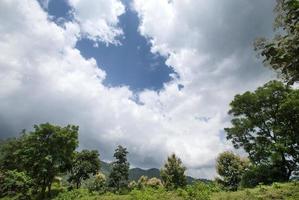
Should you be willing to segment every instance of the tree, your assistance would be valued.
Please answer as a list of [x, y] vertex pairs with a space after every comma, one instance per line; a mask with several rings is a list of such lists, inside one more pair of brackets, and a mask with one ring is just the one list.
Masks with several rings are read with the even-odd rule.
[[176, 189], [180, 187], [185, 187], [187, 184], [187, 180], [185, 174], [185, 172], [186, 168], [184, 167], [180, 158], [177, 158], [175, 154], [173, 154], [167, 158], [167, 162], [164, 165], [160, 172], [163, 183], [167, 189]]
[[109, 187], [110, 187], [119, 192], [123, 189], [127, 189], [129, 180], [128, 175], [129, 177], [129, 163], [127, 160], [127, 156], [128, 152], [127, 149], [119, 145], [115, 151], [114, 156], [116, 160], [116, 161], [113, 162], [112, 166], [112, 170], [109, 176]]
[[246, 92], [241, 95], [236, 95], [234, 99], [230, 104], [231, 108], [229, 113], [232, 117], [232, 127], [224, 129], [227, 133], [227, 139], [231, 140], [236, 148], [243, 147], [248, 154], [249, 158], [254, 165], [259, 166], [268, 166], [268, 170], [275, 169], [279, 169], [283, 175], [276, 181], [284, 181], [288, 180], [294, 171], [298, 170], [299, 158], [299, 137], [298, 133], [299, 123], [299, 91], [291, 88], [278, 81], [270, 81], [253, 92]]
[[249, 165], [249, 161], [238, 156], [231, 152], [223, 152], [218, 156], [216, 166], [217, 173], [221, 176], [221, 179], [218, 179], [218, 182], [224, 186], [226, 188], [230, 190], [236, 190], [238, 187], [241, 181], [242, 176]]
[[266, 40], [264, 37], [256, 41], [256, 49], [260, 55], [264, 57], [264, 63], [269, 66], [278, 71], [283, 78], [290, 84], [299, 81], [299, 60], [298, 58], [299, 52], [299, 1], [298, 0], [277, 0], [276, 13], [275, 28], [276, 36], [270, 40]]
[[0, 170], [14, 170], [23, 171], [23, 167], [24, 168], [22, 165], [23, 163], [21, 160], [21, 150], [25, 148], [23, 147], [25, 143], [25, 141], [24, 143], [25, 137], [24, 130], [19, 138], [11, 138], [1, 142], [0, 145]]
[[98, 151], [94, 150], [90, 151], [88, 150], [84, 150], [80, 152], [76, 152], [74, 158], [72, 165], [71, 174], [69, 178], [69, 182], [71, 182], [75, 183], [77, 189], [81, 185], [81, 181], [90, 178], [90, 174], [94, 175], [99, 171], [100, 167], [100, 162], [99, 155]]
[[78, 126], [69, 125], [65, 127], [56, 126], [46, 123], [47, 124], [34, 125], [34, 131], [28, 133], [24, 133], [21, 149], [16, 149], [18, 150], [14, 152], [21, 158], [20, 160], [23, 170], [25, 170], [32, 179], [37, 187], [41, 188], [41, 195], [43, 198], [47, 187], [49, 194], [51, 190], [51, 186], [55, 176], [66, 171], [71, 169], [71, 166], [75, 149], [78, 145]]

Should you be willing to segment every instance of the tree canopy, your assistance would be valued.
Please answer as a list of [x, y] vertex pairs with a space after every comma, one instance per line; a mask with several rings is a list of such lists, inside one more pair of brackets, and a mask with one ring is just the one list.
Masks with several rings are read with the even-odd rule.
[[299, 0], [278, 0], [276, 8], [275, 30], [276, 36], [269, 40], [262, 38], [258, 39], [256, 43], [256, 49], [264, 59], [264, 63], [280, 73], [280, 75], [290, 84], [299, 81], [299, 22]]
[[238, 187], [241, 181], [243, 175], [245, 171], [249, 166], [249, 164], [248, 160], [244, 159], [243, 159], [237, 155], [231, 152], [222, 152], [218, 157], [216, 163], [216, 167], [217, 173], [222, 177], [217, 181], [221, 184], [226, 188], [230, 190], [236, 190]]
[[128, 150], [120, 145], [116, 148], [114, 155], [116, 161], [113, 162], [112, 166], [112, 170], [109, 176], [109, 186], [113, 188], [117, 191], [119, 192], [122, 190], [127, 188], [128, 187], [129, 179], [129, 163], [127, 160], [127, 158]]
[[161, 170], [161, 176], [163, 183], [167, 189], [175, 189], [181, 187], [183, 187], [187, 185], [187, 180], [185, 174], [186, 168], [187, 167], [183, 166], [181, 159], [179, 158], [174, 154], [173, 154], [167, 158], [167, 162], [165, 163], [163, 168]]
[[1, 149], [4, 154], [2, 158], [1, 165], [1, 169], [25, 171], [32, 179], [36, 188], [41, 188], [41, 195], [44, 196], [47, 186], [50, 193], [51, 187], [54, 177], [61, 173], [65, 172], [71, 169], [74, 152], [78, 145], [78, 126], [69, 125], [64, 127], [57, 126], [47, 123], [44, 124], [35, 125], [33, 131], [29, 132], [23, 131], [23, 135], [21, 137], [11, 140], [4, 144]]
[[240, 95], [236, 95], [234, 99], [230, 104], [231, 108], [229, 113], [232, 117], [232, 127], [224, 129], [227, 133], [227, 139], [231, 140], [236, 148], [243, 147], [248, 154], [251, 161], [256, 165], [264, 165], [269, 166], [269, 170], [273, 167], [278, 168], [281, 173], [280, 180], [288, 180], [294, 171], [298, 170], [299, 158], [299, 137], [298, 133], [299, 119], [299, 90], [293, 89], [286, 85], [278, 81], [270, 81], [253, 92], [246, 92]]
[[90, 150], [92, 151], [87, 150], [83, 150], [80, 152], [76, 152], [74, 157], [73, 164], [72, 162], [71, 174], [69, 178], [69, 181], [75, 183], [77, 189], [81, 185], [81, 181], [89, 178], [91, 174], [94, 175], [100, 170], [100, 163], [99, 154], [97, 150]]

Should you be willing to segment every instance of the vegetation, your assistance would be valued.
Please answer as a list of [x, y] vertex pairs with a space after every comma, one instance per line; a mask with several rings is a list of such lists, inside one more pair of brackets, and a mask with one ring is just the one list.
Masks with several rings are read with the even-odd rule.
[[129, 170], [129, 164], [127, 160], [127, 156], [128, 152], [125, 148], [119, 145], [115, 151], [114, 156], [116, 159], [117, 160], [113, 162], [112, 166], [112, 170], [109, 176], [109, 187], [113, 189], [115, 191], [121, 192], [122, 190], [126, 190], [128, 186], [129, 180], [128, 182]]
[[100, 169], [100, 162], [99, 155], [98, 151], [94, 150], [92, 151], [84, 150], [80, 152], [76, 152], [74, 158], [71, 170], [71, 174], [69, 178], [69, 182], [74, 183], [75, 183], [77, 190], [81, 184], [81, 181], [90, 178], [90, 174], [95, 175]]
[[[128, 152], [126, 148], [118, 145], [114, 154], [115, 161], [111, 164], [100, 162], [98, 150], [85, 150], [77, 152], [79, 126], [70, 125], [63, 127], [47, 123], [34, 126], [34, 130], [30, 132], [22, 131], [21, 137], [9, 139], [0, 143], [0, 199], [47, 199], [66, 200], [77, 199], [81, 200], [96, 199], [153, 200], [160, 199], [185, 200], [266, 199], [299, 199], [299, 183], [290, 179], [298, 179], [299, 169], [299, 89], [294, 89], [290, 85], [299, 81], [299, 67], [298, 63], [299, 47], [299, 0], [278, 0], [276, 10], [277, 14], [276, 23], [278, 29], [278, 36], [270, 40], [261, 39], [256, 46], [258, 51], [264, 58], [264, 62], [279, 72], [288, 84], [277, 81], [271, 81], [251, 92], [236, 95], [230, 105], [231, 127], [225, 128], [227, 139], [231, 141], [236, 149], [241, 148], [247, 153], [248, 158], [242, 158], [231, 152], [224, 152], [219, 155], [216, 166], [219, 178], [212, 182], [206, 182], [196, 181], [191, 184], [187, 184], [186, 169], [180, 159], [174, 154], [168, 157], [159, 174], [156, 169], [146, 170], [133, 169], [137, 173], [130, 176], [138, 180], [129, 182], [129, 163], [127, 159]], [[145, 172], [149, 173], [149, 177], [140, 175]], [[77, 186], [71, 188], [69, 184]], [[99, 171], [102, 164], [102, 172]]]
[[224, 186], [227, 189], [232, 190], [236, 190], [238, 187], [241, 181], [243, 175], [246, 169], [248, 169], [249, 165], [249, 161], [245, 159], [243, 159], [231, 152], [222, 152], [217, 159], [217, 163], [216, 165], [217, 173], [222, 177], [218, 179], [217, 178], [217, 182]]
[[46, 123], [47, 124], [35, 125], [34, 127], [34, 131], [27, 133], [23, 130], [23, 134], [19, 139], [9, 140], [8, 142], [2, 150], [4, 155], [0, 162], [2, 170], [16, 170], [21, 172], [23, 171], [31, 177], [34, 184], [35, 189], [39, 191], [42, 198], [45, 196], [46, 188], [48, 188], [48, 193], [50, 193], [52, 184], [55, 177], [62, 173], [66, 172], [72, 168], [72, 160], [74, 153], [74, 151], [78, 145], [78, 127], [69, 125], [65, 127], [56, 126]]
[[253, 92], [246, 92], [241, 95], [236, 95], [234, 99], [231, 103], [231, 109], [229, 112], [232, 116], [232, 127], [224, 129], [227, 133], [227, 139], [231, 140], [236, 148], [242, 147], [248, 153], [248, 157], [254, 166], [252, 169], [256, 170], [269, 171], [269, 179], [259, 181], [265, 183], [270, 183], [274, 181], [288, 181], [291, 175], [298, 170], [299, 158], [299, 139], [298, 135], [299, 115], [299, 90], [293, 89], [283, 83], [276, 81], [271, 81]]
[[172, 155], [168, 157], [167, 161], [164, 166], [161, 170], [161, 176], [163, 183], [167, 189], [176, 189], [180, 187], [185, 187], [187, 184], [187, 182], [185, 174], [186, 169], [182, 164], [182, 162], [179, 157], [178, 159], [175, 154], [172, 154]]
[[288, 84], [292, 84], [299, 81], [299, 62], [298, 58], [299, 48], [299, 4], [298, 0], [277, 0], [276, 12], [277, 14], [276, 18], [275, 23], [276, 36], [270, 40], [264, 38], [260, 38], [256, 43], [256, 49], [264, 59], [264, 63], [272, 68], [278, 72], [281, 76]]

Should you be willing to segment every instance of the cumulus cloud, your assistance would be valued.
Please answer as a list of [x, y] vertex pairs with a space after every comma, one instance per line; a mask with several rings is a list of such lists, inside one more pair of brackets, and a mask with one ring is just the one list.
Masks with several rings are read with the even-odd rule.
[[[155, 0], [149, 1], [135, 0], [133, 6], [140, 19], [140, 32], [152, 43], [152, 52], [160, 54], [167, 58], [166, 63], [177, 72], [178, 77], [165, 84], [161, 91], [148, 90], [135, 94], [127, 87], [107, 87], [102, 84], [107, 75], [93, 59], [85, 59], [75, 47], [76, 43], [82, 34], [95, 41], [114, 43], [122, 31], [117, 25], [119, 16], [125, 11], [120, 1], [112, 0], [101, 1], [101, 7], [97, 1], [68, 0], [74, 11], [76, 22], [67, 22], [62, 27], [49, 20], [47, 15], [36, 1], [26, 0], [20, 2], [16, 0], [5, 0], [0, 3], [0, 137], [6, 137], [15, 135], [24, 128], [29, 129], [34, 124], [48, 122], [64, 125], [70, 123], [80, 125], [80, 148], [98, 148], [104, 160], [112, 159], [113, 150], [117, 144], [126, 145], [130, 153], [129, 159], [133, 166], [148, 167], [160, 167], [167, 155], [173, 152], [177, 153], [188, 167], [189, 175], [212, 178], [215, 174], [214, 166], [215, 158], [219, 152], [232, 147], [223, 138], [223, 128], [229, 125], [227, 116], [228, 104], [236, 93], [254, 88], [270, 78], [271, 74], [258, 63], [251, 49], [251, 43], [256, 36], [270, 34], [272, 18], [271, 16], [272, 5], [271, 1], [221, 1], [185, 0], [181, 1]], [[140, 103], [135, 103], [136, 95]], [[177, 85], [184, 85], [183, 89]]]
[[75, 19], [79, 22], [81, 29], [82, 33], [90, 39], [96, 42], [103, 42], [107, 44], [119, 44], [119, 41], [116, 39], [123, 34], [123, 31], [117, 26], [119, 21], [117, 18], [125, 12], [125, 8], [123, 4], [122, 4], [120, 0], [87, 0], [89, 1], [83, 0], [68, 0], [69, 4], [73, 8], [73, 12]]
[[[274, 1], [250, 1], [243, 0], [239, 1], [229, 0], [224, 1], [184, 0], [180, 1], [156, 0], [151, 1], [135, 0], [132, 5], [140, 19], [139, 32], [149, 40], [152, 45], [151, 51], [167, 57], [166, 64], [173, 68], [178, 74], [179, 78], [165, 85], [164, 90], [159, 93], [149, 91], [141, 94], [141, 100], [154, 109], [160, 108], [164, 114], [174, 121], [174, 127], [181, 127], [180, 131], [186, 138], [175, 137], [182, 139], [181, 143], [171, 147], [175, 149], [181, 149], [177, 152], [184, 152], [183, 158], [189, 167], [191, 174], [204, 174], [213, 172], [214, 159], [219, 151], [228, 148], [223, 140], [219, 141], [219, 137], [223, 137], [223, 127], [229, 126], [227, 117], [228, 105], [234, 95], [243, 91], [253, 89], [275, 76], [267, 69], [263, 68], [252, 50], [252, 43], [256, 37], [271, 34], [273, 16], [272, 11]], [[181, 91], [175, 91], [176, 86], [180, 84], [185, 85]]]

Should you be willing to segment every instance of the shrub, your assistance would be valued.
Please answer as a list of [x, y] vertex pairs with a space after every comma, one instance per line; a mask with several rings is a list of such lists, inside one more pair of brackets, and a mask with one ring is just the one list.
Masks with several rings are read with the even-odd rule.
[[102, 194], [103, 193], [106, 191], [106, 179], [105, 175], [99, 172], [95, 176], [91, 178], [87, 181], [86, 182], [84, 185], [90, 192], [97, 192]]
[[219, 189], [213, 184], [208, 184], [201, 182], [197, 182], [192, 185], [188, 185], [186, 188], [186, 190], [187, 196], [183, 197], [186, 199], [199, 200], [209, 200], [213, 192], [219, 191]]
[[137, 184], [138, 189], [144, 189], [145, 188], [147, 184], [148, 178], [147, 176], [141, 176], [138, 181]]
[[134, 180], [132, 181], [128, 184], [129, 189], [132, 190], [136, 189], [138, 185], [137, 184]]
[[31, 186], [32, 188], [32, 181], [30, 177], [28, 176], [23, 172], [19, 172], [15, 170], [7, 170], [9, 171], [0, 172], [0, 197], [20, 195], [25, 197], [28, 196], [29, 190]]
[[146, 184], [148, 186], [153, 188], [157, 188], [156, 189], [163, 186], [161, 180], [157, 178], [153, 177], [154, 178], [149, 179]]

